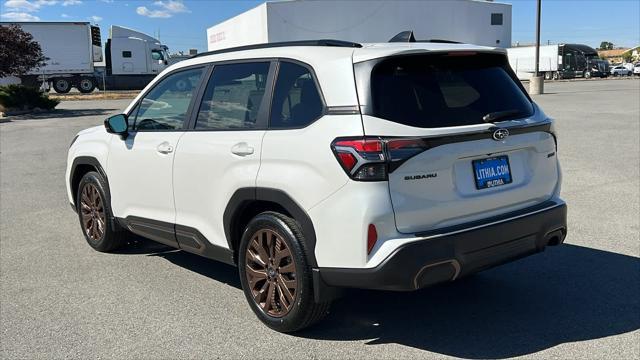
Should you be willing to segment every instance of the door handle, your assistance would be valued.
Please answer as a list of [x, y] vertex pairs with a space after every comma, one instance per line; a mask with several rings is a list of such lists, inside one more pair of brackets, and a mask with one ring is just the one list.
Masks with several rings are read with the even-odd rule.
[[165, 142], [160, 143], [157, 147], [157, 152], [158, 152], [162, 154], [168, 154], [172, 152], [173, 152], [174, 148], [170, 144], [170, 143], [165, 141]]
[[250, 146], [245, 142], [241, 142], [236, 144], [231, 148], [231, 152], [236, 155], [241, 156], [245, 156], [250, 155], [254, 153], [254, 148]]

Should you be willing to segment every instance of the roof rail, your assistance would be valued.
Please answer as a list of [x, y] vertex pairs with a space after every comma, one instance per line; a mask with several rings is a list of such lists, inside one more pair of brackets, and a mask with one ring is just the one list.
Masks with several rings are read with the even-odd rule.
[[411, 43], [416, 42], [442, 43], [461, 43], [459, 42], [450, 40], [438, 39], [420, 40], [416, 40], [416, 39], [412, 30], [407, 30], [399, 33], [390, 39], [388, 42], [407, 42]]
[[293, 46], [317, 46], [362, 48], [362, 45], [358, 43], [346, 41], [329, 39], [321, 39], [319, 40], [306, 40], [296, 41], [278, 42], [257, 44], [234, 47], [200, 53], [193, 56], [192, 58], [218, 54], [232, 52], [258, 49]]

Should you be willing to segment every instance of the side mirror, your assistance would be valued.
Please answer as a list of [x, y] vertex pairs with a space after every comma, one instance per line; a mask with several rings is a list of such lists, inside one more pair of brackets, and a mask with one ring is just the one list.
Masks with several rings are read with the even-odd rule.
[[120, 135], [125, 139], [128, 134], [128, 120], [126, 115], [122, 114], [118, 114], [108, 118], [103, 122], [108, 133], [116, 134]]

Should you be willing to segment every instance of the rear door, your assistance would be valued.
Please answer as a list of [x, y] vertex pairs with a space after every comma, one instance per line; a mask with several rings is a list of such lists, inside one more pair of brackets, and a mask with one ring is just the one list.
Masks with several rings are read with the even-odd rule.
[[528, 97], [511, 72], [505, 55], [493, 53], [481, 54], [463, 52], [391, 57], [372, 64], [356, 65], [358, 76], [369, 76], [369, 89], [358, 89], [362, 100], [364, 130], [367, 136], [379, 136], [384, 138], [391, 163], [389, 167], [389, 189], [399, 231], [409, 233], [431, 230], [481, 219], [541, 203], [551, 197], [558, 182], [558, 170], [555, 155], [555, 143], [550, 124]]
[[[228, 247], [223, 226], [223, 215], [230, 198], [238, 188], [255, 187], [259, 167], [262, 141], [268, 121], [268, 107], [275, 63], [267, 59], [214, 65], [213, 70], [199, 104], [193, 109], [197, 114], [189, 130], [184, 134], [176, 151], [173, 173], [176, 208], [176, 230], [181, 247], [192, 247], [191, 251], [197, 252], [204, 247], [197, 242], [206, 240], [218, 246]], [[192, 229], [197, 229], [202, 236], [198, 239], [187, 239], [181, 236], [181, 226], [189, 227], [184, 230], [193, 233]]]

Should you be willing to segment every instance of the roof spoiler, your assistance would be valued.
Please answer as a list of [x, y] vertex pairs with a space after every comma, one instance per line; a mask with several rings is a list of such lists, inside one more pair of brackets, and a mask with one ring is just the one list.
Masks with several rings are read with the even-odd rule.
[[407, 43], [415, 42], [419, 42], [440, 43], [461, 43], [459, 42], [450, 40], [440, 39], [418, 40], [417, 41], [412, 30], [407, 30], [399, 33], [390, 39], [388, 42], [409, 42]]

